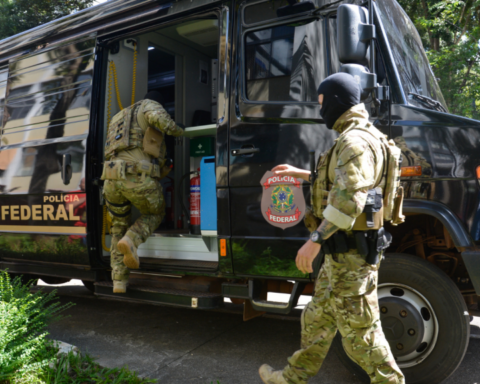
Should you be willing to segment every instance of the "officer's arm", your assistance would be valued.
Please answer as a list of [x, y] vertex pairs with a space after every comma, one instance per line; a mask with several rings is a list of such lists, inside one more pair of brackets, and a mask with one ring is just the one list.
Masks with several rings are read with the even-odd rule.
[[325, 220], [343, 230], [348, 230], [352, 228], [357, 217], [363, 212], [366, 202], [368, 189], [372, 188], [375, 182], [375, 165], [374, 156], [366, 142], [354, 138], [341, 144], [339, 149], [337, 166], [335, 170], [335, 179], [327, 201], [328, 205], [323, 213]]
[[166, 134], [174, 136], [183, 136], [183, 129], [177, 125], [167, 112], [163, 108], [159, 108], [154, 110], [149, 110], [144, 112], [144, 116], [149, 126], [157, 128], [160, 131]]
[[311, 173], [310, 171], [294, 167], [288, 164], [281, 164], [283, 165], [278, 165], [274, 167], [271, 171], [276, 175], [283, 176], [291, 176], [302, 179], [306, 181], [310, 181], [309, 177], [310, 177]]
[[320, 239], [325, 240], [332, 236], [332, 235], [336, 232], [341, 229], [340, 228], [326, 219], [324, 219], [321, 223], [317, 229], [317, 230], [320, 234]]

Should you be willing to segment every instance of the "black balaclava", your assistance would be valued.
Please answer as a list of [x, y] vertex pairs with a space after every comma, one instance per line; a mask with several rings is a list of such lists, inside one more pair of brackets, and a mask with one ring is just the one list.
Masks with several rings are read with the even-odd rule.
[[320, 113], [326, 124], [327, 128], [332, 129], [337, 120], [341, 115], [354, 106], [360, 103], [361, 94], [361, 90], [359, 85], [351, 75], [344, 73], [336, 73], [326, 78], [317, 89], [318, 95], [323, 94], [324, 96], [322, 107]]
[[147, 99], [155, 101], [163, 105], [164, 101], [163, 97], [161, 93], [157, 91], [150, 91], [145, 95], [144, 99]]

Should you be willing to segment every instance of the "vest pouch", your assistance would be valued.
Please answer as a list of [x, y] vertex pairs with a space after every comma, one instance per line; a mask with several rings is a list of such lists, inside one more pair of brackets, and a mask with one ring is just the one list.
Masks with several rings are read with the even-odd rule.
[[106, 161], [104, 164], [101, 180], [125, 180], [126, 168], [126, 162], [123, 160], [114, 160], [110, 161]]
[[404, 191], [402, 186], [401, 186], [399, 187], [398, 187], [396, 196], [394, 200], [394, 204], [393, 208], [392, 219], [391, 224], [396, 226], [397, 225], [402, 223], [405, 222], [405, 217], [403, 214], [403, 207]]
[[148, 127], [145, 133], [143, 140], [143, 149], [145, 153], [155, 158], [159, 158], [161, 155], [161, 148], [164, 138], [162, 133], [154, 128]]
[[[394, 209], [394, 203], [400, 183], [400, 175], [401, 171], [400, 167], [401, 163], [401, 152], [400, 148], [396, 147], [394, 141], [390, 140], [385, 144], [386, 150], [387, 172], [385, 189], [384, 190], [384, 204], [385, 208], [384, 213], [386, 221], [391, 221]], [[403, 215], [400, 211], [399, 215]]]
[[383, 227], [384, 217], [383, 206], [378, 212], [374, 212], [372, 213], [373, 219], [373, 227], [369, 227], [367, 224], [367, 215], [365, 212], [356, 218], [354, 225], [352, 229], [352, 230], [357, 231], [362, 231], [377, 230]]

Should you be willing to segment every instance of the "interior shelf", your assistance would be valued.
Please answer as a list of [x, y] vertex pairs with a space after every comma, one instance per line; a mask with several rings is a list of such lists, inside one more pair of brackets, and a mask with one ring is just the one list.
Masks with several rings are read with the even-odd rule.
[[207, 125], [193, 127], [189, 127], [185, 128], [184, 132], [184, 136], [190, 138], [200, 136], [215, 136], [217, 127], [216, 124], [211, 124]]

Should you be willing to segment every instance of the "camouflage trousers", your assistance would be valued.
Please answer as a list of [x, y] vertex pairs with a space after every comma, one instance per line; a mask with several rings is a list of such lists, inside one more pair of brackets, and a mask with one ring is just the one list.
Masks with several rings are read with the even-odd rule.
[[[160, 225], [165, 213], [165, 204], [163, 196], [161, 184], [158, 180], [147, 177], [142, 181], [139, 177], [139, 182], [133, 183], [131, 181], [115, 180], [106, 180], [104, 186], [104, 194], [109, 214], [112, 220], [111, 263], [113, 280], [124, 281], [128, 280], [130, 271], [123, 263], [123, 255], [118, 251], [117, 246], [120, 239], [126, 234], [134, 243], [137, 247], [146, 241], [153, 231]], [[131, 206], [132, 204], [140, 211], [141, 215], [131, 227], [130, 225], [131, 213]]]
[[348, 356], [367, 372], [371, 379], [371, 383], [388, 384], [405, 384], [404, 377], [395, 361], [381, 327], [378, 304], [377, 291], [378, 266], [372, 266], [365, 262], [362, 257], [353, 253], [326, 255], [315, 286], [315, 293], [311, 301], [304, 309], [301, 320], [301, 348], [288, 359], [288, 364], [283, 371], [284, 378], [290, 384], [304, 383], [318, 372], [326, 356], [337, 330], [341, 333], [343, 346]]

